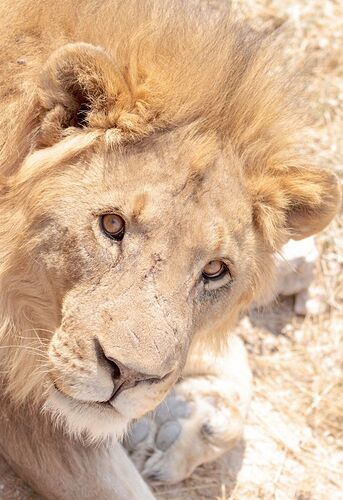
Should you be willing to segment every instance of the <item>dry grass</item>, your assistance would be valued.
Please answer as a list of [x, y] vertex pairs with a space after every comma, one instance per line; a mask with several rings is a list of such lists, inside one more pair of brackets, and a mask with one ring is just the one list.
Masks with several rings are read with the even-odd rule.
[[[321, 255], [317, 268], [315, 283], [326, 290], [327, 310], [322, 315], [303, 319], [290, 314], [292, 304], [289, 299], [269, 311], [244, 318], [238, 328], [248, 347], [255, 378], [254, 398], [246, 430], [246, 446], [242, 467], [236, 476], [234, 466], [240, 453], [239, 447], [221, 461], [199, 468], [190, 479], [179, 485], [157, 490], [160, 499], [267, 499], [330, 500], [343, 499], [343, 376], [342, 371], [343, 349], [343, 219], [339, 216], [326, 231], [316, 239]], [[310, 65], [307, 91], [311, 107], [311, 126], [305, 132], [303, 149], [314, 153], [319, 163], [333, 168], [343, 180], [343, 0], [236, 0], [232, 3], [259, 29], [274, 30], [282, 25], [287, 31], [285, 50], [289, 58], [296, 58], [299, 68]]]

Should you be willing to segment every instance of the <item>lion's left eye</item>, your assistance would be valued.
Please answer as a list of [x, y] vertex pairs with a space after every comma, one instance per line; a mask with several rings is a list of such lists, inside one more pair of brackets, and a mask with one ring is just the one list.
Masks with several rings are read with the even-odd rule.
[[203, 278], [209, 280], [216, 280], [221, 278], [225, 276], [229, 271], [227, 265], [222, 261], [218, 260], [214, 260], [212, 261], [211, 261], [203, 268], [202, 273]]
[[102, 229], [105, 235], [110, 238], [119, 241], [123, 239], [125, 231], [125, 222], [123, 218], [117, 214], [106, 214], [101, 216], [100, 223]]

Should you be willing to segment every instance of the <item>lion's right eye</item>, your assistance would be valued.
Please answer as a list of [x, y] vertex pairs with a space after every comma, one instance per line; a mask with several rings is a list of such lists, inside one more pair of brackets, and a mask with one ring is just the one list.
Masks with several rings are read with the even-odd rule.
[[101, 216], [100, 221], [101, 228], [105, 235], [110, 238], [119, 241], [123, 239], [125, 231], [125, 222], [123, 218], [117, 214], [109, 213], [111, 214], [106, 214]]
[[203, 278], [209, 280], [217, 280], [223, 277], [229, 272], [226, 264], [220, 260], [214, 260], [212, 261], [211, 261], [203, 268], [202, 273]]

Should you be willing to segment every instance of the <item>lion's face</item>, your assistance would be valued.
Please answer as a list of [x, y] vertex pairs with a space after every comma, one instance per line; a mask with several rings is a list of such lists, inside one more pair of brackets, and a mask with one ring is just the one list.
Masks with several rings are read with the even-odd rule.
[[[0, 359], [8, 372], [6, 389], [17, 402], [34, 395], [54, 413], [63, 415], [73, 432], [88, 431], [92, 436], [121, 433], [129, 421], [154, 408], [181, 374], [191, 343], [197, 340], [217, 348], [221, 337], [241, 308], [269, 286], [272, 270], [272, 256], [290, 236], [299, 240], [324, 228], [336, 213], [340, 198], [337, 180], [331, 172], [309, 166], [291, 150], [282, 116], [285, 111], [272, 83], [268, 89], [270, 75], [260, 60], [260, 71], [247, 71], [248, 84], [233, 75], [230, 100], [226, 88], [231, 69], [214, 59], [212, 69], [198, 86], [190, 85], [190, 77], [203, 66], [203, 56], [186, 72], [177, 72], [177, 78], [169, 80], [170, 68], [147, 68], [128, 79], [125, 59], [120, 70], [106, 50], [88, 44], [76, 43], [61, 47], [50, 55], [29, 105], [28, 115], [16, 134], [23, 143], [27, 139], [23, 131], [27, 125], [28, 144], [10, 149], [14, 170], [7, 180], [0, 178], [1, 241], [2, 255], [0, 273], [2, 290], [3, 342], [9, 334], [15, 338]], [[193, 44], [190, 52], [182, 68], [192, 63]], [[256, 60], [252, 57], [243, 60], [244, 65]], [[22, 163], [16, 157], [22, 151]]]
[[[50, 407], [67, 415], [74, 426], [93, 426], [93, 432], [107, 432], [116, 425], [116, 419], [125, 425], [129, 419], [138, 417], [156, 406], [180, 375], [192, 338], [216, 331], [230, 319], [249, 293], [249, 287], [255, 282], [257, 242], [252, 225], [251, 204], [234, 157], [218, 153], [218, 146], [205, 138], [195, 141], [178, 133], [149, 143], [148, 147], [133, 147], [124, 153], [106, 151], [105, 147], [66, 167], [50, 178], [36, 185], [38, 196], [31, 192], [33, 202], [29, 212], [34, 213], [32, 255], [48, 279], [61, 312], [60, 320], [48, 343], [48, 379], [52, 381], [48, 403]], [[231, 161], [230, 174], [223, 175], [223, 162]]]

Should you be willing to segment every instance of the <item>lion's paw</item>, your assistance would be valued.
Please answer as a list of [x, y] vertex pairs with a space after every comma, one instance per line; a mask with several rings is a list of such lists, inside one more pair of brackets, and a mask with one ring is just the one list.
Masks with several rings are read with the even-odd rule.
[[227, 386], [221, 381], [214, 377], [206, 377], [201, 376], [187, 378], [177, 384], [172, 392], [155, 412], [136, 422], [127, 437], [125, 445], [137, 467], [147, 479], [171, 483], [178, 482], [189, 476], [196, 467], [202, 463], [214, 460], [232, 447], [242, 435], [243, 419], [238, 403], [232, 392], [226, 398]]

